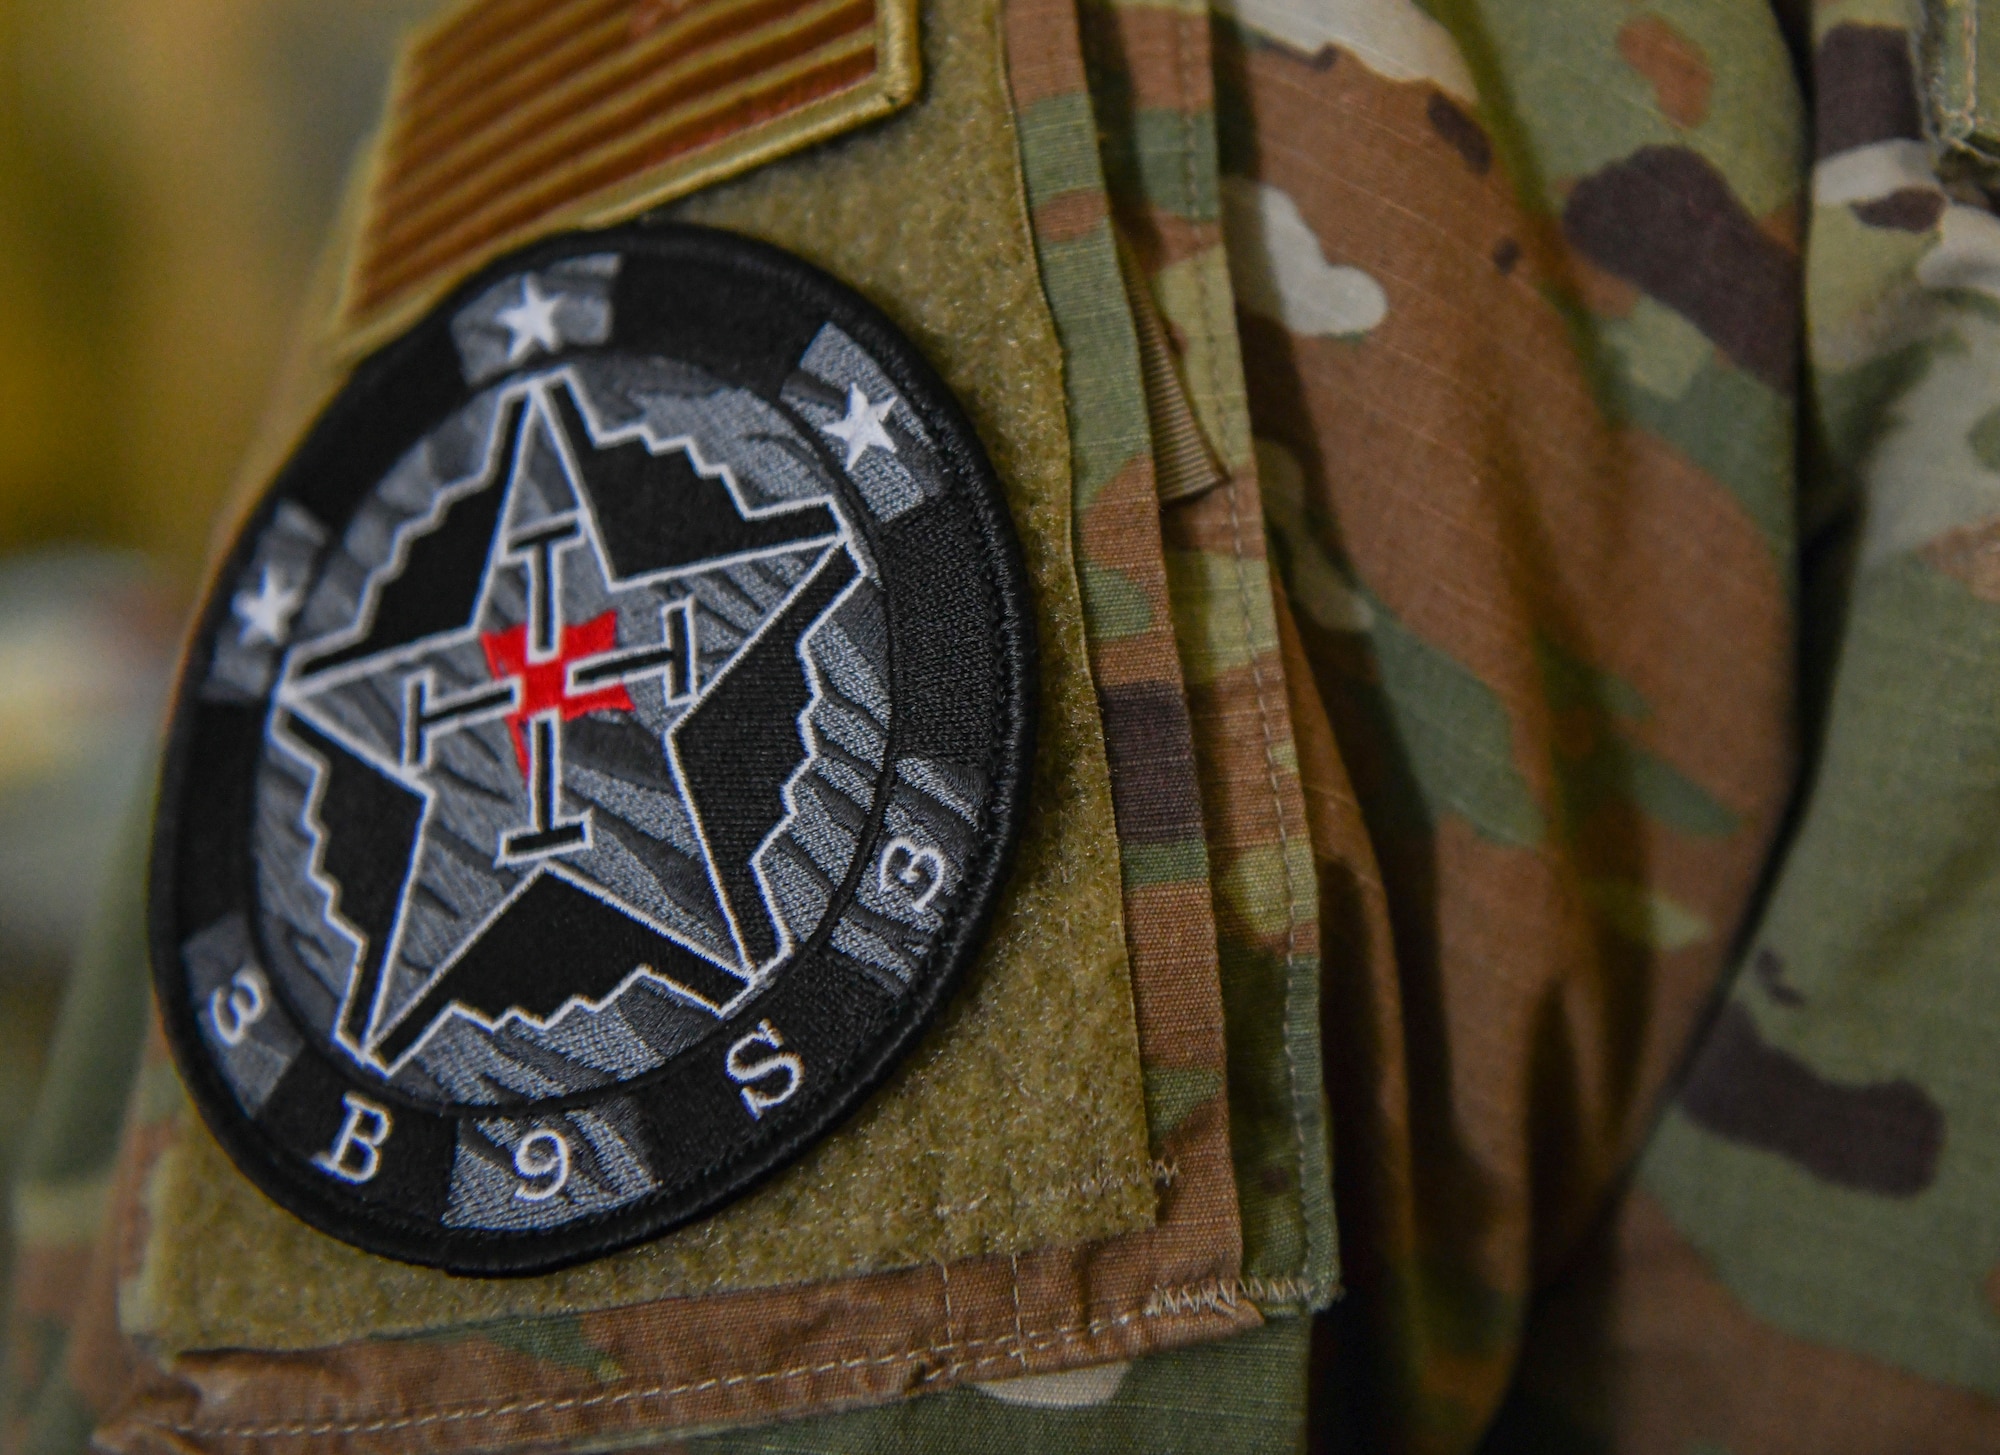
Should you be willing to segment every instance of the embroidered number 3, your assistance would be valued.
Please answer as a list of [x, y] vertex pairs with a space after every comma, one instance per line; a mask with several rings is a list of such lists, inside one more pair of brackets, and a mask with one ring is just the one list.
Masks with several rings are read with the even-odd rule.
[[262, 973], [253, 966], [247, 965], [236, 971], [229, 986], [219, 987], [211, 993], [209, 1005], [210, 1017], [217, 1036], [228, 1046], [235, 1047], [242, 1043], [252, 1025], [263, 1018], [268, 1009], [268, 986]]
[[[804, 1082], [804, 1061], [795, 1053], [781, 1049], [785, 1044], [781, 1035], [769, 1020], [763, 1020], [756, 1029], [730, 1046], [725, 1061], [726, 1074], [739, 1086], [739, 1094], [753, 1118], [761, 1118], [765, 1111], [790, 1099]], [[782, 1084], [772, 1089], [773, 1078], [783, 1076]], [[767, 1048], [767, 1053], [757, 1053], [756, 1047]]]

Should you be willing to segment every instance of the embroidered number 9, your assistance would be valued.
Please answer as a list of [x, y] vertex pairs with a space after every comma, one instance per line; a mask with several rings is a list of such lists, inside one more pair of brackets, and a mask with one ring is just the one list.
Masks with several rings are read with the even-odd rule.
[[566, 1138], [554, 1130], [543, 1128], [529, 1133], [517, 1143], [513, 1156], [514, 1169], [524, 1180], [524, 1185], [514, 1191], [518, 1200], [534, 1203], [546, 1201], [556, 1196], [569, 1181], [571, 1166], [571, 1150]]
[[921, 910], [927, 908], [943, 885], [944, 858], [936, 849], [922, 845], [909, 838], [899, 836], [891, 840], [885, 849], [878, 866], [878, 886], [886, 892], [892, 883], [900, 886], [911, 898], [914, 908]]

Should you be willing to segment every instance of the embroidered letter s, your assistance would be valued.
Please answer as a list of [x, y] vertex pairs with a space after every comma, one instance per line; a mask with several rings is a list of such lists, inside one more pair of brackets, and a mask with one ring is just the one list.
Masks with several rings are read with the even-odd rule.
[[[731, 1080], [738, 1084], [744, 1104], [754, 1118], [761, 1119], [764, 1111], [790, 1099], [802, 1085], [805, 1067], [802, 1059], [793, 1052], [782, 1050], [784, 1043], [782, 1036], [769, 1020], [763, 1020], [756, 1029], [730, 1046], [725, 1061], [725, 1068]], [[765, 1090], [756, 1085], [778, 1075], [784, 1078], [781, 1089]], [[752, 1047], [764, 1046], [776, 1054], [754, 1054]]]

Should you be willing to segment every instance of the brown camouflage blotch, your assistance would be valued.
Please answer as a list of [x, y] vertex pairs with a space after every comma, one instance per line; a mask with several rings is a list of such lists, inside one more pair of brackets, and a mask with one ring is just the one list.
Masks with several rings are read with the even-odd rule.
[[1108, 221], [1109, 209], [1103, 192], [1096, 189], [1079, 189], [1042, 202], [1032, 210], [1032, 224], [1037, 234], [1050, 243], [1058, 244], [1072, 242], [1085, 237]]
[[1871, 201], [1849, 204], [1853, 215], [1867, 226], [1917, 233], [1929, 232], [1938, 222], [1947, 206], [1943, 193], [1928, 187], [1906, 187]]
[[1131, 683], [1150, 683], [1161, 679], [1158, 667], [1162, 652], [1162, 642], [1149, 632], [1113, 638], [1092, 652], [1093, 671], [1100, 683], [1107, 686]]
[[1090, 645], [1094, 679], [1100, 687], [1136, 681], [1179, 680], [1180, 670], [1171, 632], [1171, 612], [1164, 567], [1160, 512], [1151, 459], [1143, 454], [1126, 463], [1100, 491], [1076, 520], [1079, 565], [1114, 572], [1145, 600], [1150, 621], [1145, 631], [1113, 636], [1102, 627], [1092, 630]]
[[1797, 255], [1763, 233], [1714, 164], [1698, 152], [1679, 146], [1648, 146], [1576, 182], [1562, 209], [1565, 232], [1579, 251], [1687, 317], [1741, 367], [1780, 392], [1790, 393], [1797, 363], [1799, 282]]
[[1658, 108], [1669, 120], [1684, 128], [1698, 127], [1707, 117], [1714, 77], [1705, 50], [1660, 16], [1649, 13], [1633, 16], [1619, 30], [1616, 41], [1621, 57], [1651, 85]]
[[1685, 1455], [1694, 1448], [1726, 1450], [1732, 1455], [1872, 1455], [1921, 1451], [1928, 1455], [1971, 1455], [2000, 1448], [2000, 1403], [1967, 1390], [1940, 1384], [1853, 1352], [1797, 1338], [1754, 1316], [1738, 1301], [1650, 1195], [1637, 1189], [1627, 1198], [1611, 1236], [1594, 1247], [1589, 1262], [1559, 1287], [1537, 1318], [1537, 1343], [1544, 1351], [1522, 1381], [1540, 1408], [1562, 1410], [1609, 1455]]
[[1812, 66], [1817, 102], [1814, 112], [1816, 157], [1823, 158], [1860, 146], [1887, 140], [1921, 140], [1923, 131], [1907, 32], [1901, 27], [1839, 23], [1827, 31], [1817, 47]]
[[[1209, 884], [1201, 879], [1136, 887], [1127, 891], [1128, 916], [1144, 917], [1151, 930], [1142, 946], [1135, 946], [1134, 962], [1144, 960], [1144, 973], [1168, 982], [1178, 977], [1213, 979], [1215, 950]], [[1147, 1065], [1198, 1065], [1221, 1071], [1225, 1066], [1220, 1022], [1193, 1006], [1158, 996], [1146, 996], [1138, 1004], [1138, 1020], [1142, 1062]]]
[[1723, 1139], [1782, 1156], [1822, 1181], [1886, 1197], [1913, 1198], [1934, 1184], [1945, 1137], [1945, 1113], [1922, 1087], [1905, 1077], [1849, 1085], [1823, 1076], [1806, 1061], [1766, 1042], [1748, 1009], [1734, 1002], [1726, 1004], [1701, 1045], [1678, 1101], [1691, 1120]]
[[[1198, 761], [1212, 845], [1220, 835], [1228, 845], [1261, 847], [1278, 843], [1282, 835], [1305, 843], [1305, 827], [1273, 791], [1265, 734], [1255, 696], [1260, 676], [1266, 692], [1283, 689], [1282, 667], [1269, 656], [1255, 672], [1248, 666], [1225, 673], [1209, 682], [1191, 684], [1188, 696], [1195, 720], [1206, 729], [1197, 738]], [[1220, 878], [1225, 866], [1219, 861], [1211, 867]]]
[[1425, 115], [1433, 130], [1460, 155], [1468, 169], [1476, 175], [1484, 176], [1492, 166], [1493, 148], [1485, 130], [1474, 117], [1441, 92], [1432, 92], [1425, 109]]
[[1000, 7], [1007, 72], [1007, 81], [1017, 117], [1041, 101], [1082, 94], [1087, 90], [1082, 59], [1075, 38], [1074, 26], [1051, 26], [1035, 13], [1033, 4], [1013, 3]]
[[1078, 15], [1085, 53], [1092, 70], [1107, 69], [1114, 72], [1136, 110], [1176, 110], [1192, 116], [1212, 109], [1214, 102], [1213, 75], [1208, 64], [1208, 17], [1162, 6], [1138, 4], [1098, 3], [1079, 4]]
[[1161, 1148], [1162, 1158], [1172, 1165], [1175, 1175], [1160, 1188], [1160, 1224], [1209, 1229], [1211, 1237], [1226, 1238], [1240, 1247], [1238, 1228], [1239, 1207], [1235, 1171], [1229, 1148], [1229, 1107], [1226, 1087], [1219, 1087], [1216, 1093], [1189, 1112], [1183, 1122], [1168, 1135]]
[[1956, 528], [1936, 537], [1921, 549], [1921, 557], [1931, 567], [1958, 581], [1977, 598], [1988, 603], [2000, 604], [2000, 517], [1990, 520]]

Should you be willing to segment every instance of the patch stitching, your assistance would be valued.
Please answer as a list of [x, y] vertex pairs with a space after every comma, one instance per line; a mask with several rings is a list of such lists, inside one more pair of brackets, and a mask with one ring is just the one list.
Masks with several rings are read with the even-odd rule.
[[1243, 564], [1247, 562], [1236, 487], [1227, 487], [1227, 498], [1237, 570], [1237, 599], [1246, 641], [1251, 644], [1250, 668], [1263, 744], [1263, 752], [1280, 850], [1279, 868], [1282, 879], [1286, 918], [1284, 1001], [1285, 1026], [1281, 1035], [1292, 1093], [1291, 1125], [1294, 1134], [1295, 1174], [1302, 1187], [1310, 1164], [1303, 1118], [1299, 1114], [1301, 1091], [1299, 1069], [1291, 1032], [1294, 1003], [1293, 963], [1298, 956], [1302, 925], [1298, 896], [1292, 880], [1291, 839], [1287, 824], [1288, 812], [1276, 758], [1267, 690], [1254, 641], [1254, 614]]
[[[632, 228], [610, 238], [610, 245], [624, 244], [637, 256], [685, 252], [707, 267], [720, 268], [744, 286], [762, 289], [771, 307], [796, 307], [804, 310], [807, 319], [820, 321], [812, 338], [824, 338], [828, 327], [837, 325], [855, 356], [882, 374], [894, 392], [889, 405], [900, 404], [917, 426], [916, 434], [908, 436], [908, 424], [900, 425], [908, 440], [922, 447], [932, 483], [927, 494], [919, 494], [919, 504], [936, 504], [946, 519], [960, 522], [952, 528], [966, 531], [976, 553], [978, 578], [984, 583], [966, 602], [980, 613], [966, 624], [984, 637], [989, 651], [983, 678], [988, 699], [1000, 707], [988, 730], [975, 739], [979, 746], [977, 759], [962, 757], [956, 761], [976, 774], [977, 786], [968, 785], [971, 796], [961, 808], [948, 798], [935, 801], [956, 814], [965, 839], [961, 863], [953, 867], [957, 877], [944, 904], [933, 907], [932, 902], [942, 891], [941, 882], [931, 885], [915, 913], [933, 916], [933, 926], [920, 941], [910, 942], [922, 948], [910, 950], [913, 979], [908, 1004], [897, 1003], [876, 1016], [881, 1026], [850, 1039], [847, 1048], [815, 1072], [824, 1090], [816, 1090], [810, 1098], [801, 1098], [806, 1120], [822, 1122], [818, 1132], [802, 1136], [799, 1122], [784, 1124], [767, 1136], [760, 1125], [731, 1143], [671, 1181], [656, 1177], [639, 1191], [613, 1202], [608, 1211], [593, 1210], [578, 1214], [553, 1227], [540, 1227], [524, 1234], [518, 1226], [505, 1228], [471, 1226], [460, 1220], [439, 1224], [419, 1218], [403, 1207], [374, 1206], [365, 1235], [353, 1236], [347, 1215], [335, 1227], [296, 1203], [302, 1197], [309, 1206], [316, 1200], [312, 1191], [301, 1191], [298, 1179], [274, 1165], [254, 1142], [266, 1133], [251, 1134], [246, 1126], [238, 1134], [233, 1115], [223, 1114], [222, 1107], [233, 1104], [228, 1086], [220, 1082], [220, 1068], [211, 1066], [206, 1053], [198, 1050], [204, 1034], [199, 1027], [186, 1024], [189, 1013], [172, 987], [183, 971], [180, 967], [173, 896], [162, 889], [155, 899], [155, 963], [166, 1003], [179, 1014], [169, 1016], [184, 1067], [193, 1062], [194, 1072], [190, 1079], [200, 1094], [196, 1097], [210, 1123], [239, 1165], [263, 1174], [253, 1177], [269, 1195], [331, 1232], [379, 1252], [449, 1267], [457, 1271], [500, 1272], [540, 1272], [661, 1232], [740, 1194], [749, 1185], [744, 1179], [757, 1180], [793, 1159], [858, 1102], [866, 1089], [879, 1081], [910, 1047], [923, 1024], [942, 1007], [948, 982], [955, 982], [975, 952], [981, 929], [995, 907], [1003, 876], [1024, 811], [1034, 727], [1032, 612], [1028, 611], [1024, 571], [1006, 512], [990, 469], [979, 452], [969, 424], [956, 411], [956, 405], [913, 348], [863, 302], [806, 265], [766, 247], [700, 228], [682, 227]], [[631, 430], [616, 424], [602, 431], [591, 418], [592, 407], [571, 364], [558, 358], [523, 360], [523, 369], [472, 397], [475, 401], [493, 394], [495, 423], [485, 448], [485, 463], [467, 474], [452, 477], [460, 483], [447, 486], [441, 481], [438, 502], [427, 508], [430, 516], [441, 517], [461, 490], [470, 495], [489, 489], [498, 492], [497, 510], [503, 513], [492, 528], [492, 545], [476, 600], [485, 602], [490, 575], [510, 552], [502, 545], [513, 533], [512, 521], [516, 493], [522, 486], [523, 457], [542, 440], [541, 430], [551, 436], [544, 448], [553, 449], [564, 479], [575, 489], [577, 498], [572, 512], [579, 523], [591, 538], [591, 547], [600, 569], [610, 570], [605, 546], [595, 536], [600, 527], [593, 512], [594, 502], [571, 457], [576, 450], [602, 451]], [[852, 578], [825, 600], [809, 622], [797, 631], [800, 668], [813, 689], [799, 715], [798, 731], [806, 751], [798, 769], [783, 780], [783, 796], [787, 810], [783, 820], [757, 843], [750, 858], [754, 868], [799, 812], [794, 796], [814, 762], [820, 761], [820, 748], [814, 745], [825, 733], [809, 718], [823, 699], [819, 671], [803, 644], [818, 638], [825, 626], [836, 618], [862, 579], [874, 581], [887, 644], [896, 640], [890, 614], [899, 609], [893, 577], [882, 574], [880, 549], [875, 536], [854, 534], [851, 521], [833, 539], [814, 549], [815, 565], [806, 566], [795, 582], [765, 614], [762, 624], [716, 669], [710, 684], [721, 681], [741, 660], [758, 633], [791, 610], [791, 604], [827, 570], [826, 563], [841, 555], [852, 556], [857, 548], [866, 554], [855, 560]], [[852, 839], [853, 848], [842, 879], [836, 884], [831, 881], [823, 902], [827, 905], [817, 927], [794, 942], [792, 959], [787, 961], [782, 937], [776, 957], [766, 964], [762, 973], [776, 978], [783, 969], [834, 954], [828, 935], [838, 929], [837, 921], [851, 908], [863, 913], [854, 897], [868, 868], [891, 836], [889, 817], [899, 794], [917, 793], [913, 803], [928, 801], [898, 765], [927, 762], [924, 743], [909, 739], [897, 725], [899, 718], [892, 715], [878, 731], [883, 735], [872, 790], [876, 805], [869, 820]], [[221, 629], [218, 611], [234, 596], [223, 587], [232, 584], [269, 526], [273, 510], [281, 509], [298, 486], [292, 477], [305, 467], [294, 464], [282, 472], [269, 500], [240, 538], [230, 569], [221, 576], [200, 641], [206, 641]], [[183, 680], [165, 799], [176, 808], [182, 805], [177, 796], [186, 780], [189, 727], [201, 696], [200, 670], [206, 663], [198, 649]], [[470, 299], [504, 284], [507, 276], [533, 277], [533, 269], [561, 263], [567, 255], [563, 249], [583, 246], [581, 241], [558, 239], [545, 242], [493, 268], [461, 289], [457, 299]], [[559, 1111], [572, 1106], [580, 1111], [594, 1105], [614, 1105], [605, 1099], [628, 1087], [643, 1089], [668, 1073], [675, 1063], [670, 1057], [658, 1067], [605, 1088], [579, 1090], [572, 1095], [529, 1103], [525, 1110], [532, 1114], [543, 1105]], [[394, 377], [396, 367], [415, 345], [406, 343], [386, 352], [385, 360], [371, 364], [373, 384], [351, 386], [331, 408], [314, 433], [351, 422], [358, 405], [348, 402], [349, 395], [366, 396], [368, 388], [380, 389], [382, 380]], [[174, 811], [162, 814], [161, 835], [156, 842], [155, 883], [164, 886], [175, 871], [181, 825]], [[367, 591], [355, 608], [372, 613], [380, 608], [374, 583], [379, 579], [392, 581], [401, 579], [397, 572], [409, 569], [400, 533], [383, 564], [372, 569], [367, 579]], [[334, 1145], [339, 1154], [377, 1145], [386, 1133], [379, 1117], [363, 1129], [349, 1123], [340, 1131]], [[555, 420], [553, 397], [558, 392], [573, 398], [582, 412], [578, 417], [587, 433], [580, 441]], [[465, 1128], [484, 1115], [519, 1116], [523, 1109], [509, 1102], [468, 1109], [462, 1106], [450, 1114], [457, 1119], [450, 1124]], [[415, 1057], [449, 1017], [454, 1002], [447, 1002], [409, 1050], [409, 1056]], [[753, 1118], [761, 1122], [763, 1110], [792, 1096], [789, 1088], [774, 1100], [759, 1092], [755, 1101], [746, 1093], [743, 1098]], [[643, 1216], [645, 1205], [681, 1202], [697, 1209], [655, 1219]], [[446, 304], [423, 328], [434, 333], [463, 303]], [[878, 670], [881, 691], [893, 694], [897, 684], [886, 657]], [[305, 1050], [294, 1055], [313, 1058], [314, 1064], [324, 1063], [328, 1052], [314, 1039]], [[374, 1176], [375, 1159], [363, 1150], [352, 1164], [356, 1169], [367, 1168], [363, 1183]], [[402, 657], [409, 654], [399, 647], [386, 653], [399, 664], [393, 669], [407, 676], [414, 674]], [[746, 990], [742, 999], [760, 1003], [774, 981]], [[521, 1126], [519, 1137], [552, 1136], [541, 1123]], [[781, 1052], [777, 1059], [792, 1061], [792, 1086], [803, 1073], [802, 1064], [791, 1052]], [[382, 1087], [383, 1095], [395, 1106], [408, 1108], [407, 1095], [398, 1103], [399, 1088]], [[834, 511], [838, 521], [860, 507], [852, 496]], [[815, 439], [827, 429], [800, 418], [806, 439]], [[592, 259], [602, 258], [607, 242], [605, 234], [588, 240], [596, 250]], [[266, 699], [276, 705], [284, 700], [277, 687], [266, 687]], [[786, 365], [797, 379], [805, 364], [803, 355]], [[649, 433], [642, 442], [653, 456], [661, 455], [667, 446], [654, 447]], [[453, 961], [438, 961], [441, 967], [432, 984], [440, 984]], [[465, 1146], [463, 1130], [455, 1143], [459, 1151], [442, 1155], [463, 1158]], [[254, 908], [263, 904], [253, 885], [246, 903]], [[521, 706], [523, 686], [510, 701], [509, 710]], [[509, 1147], [504, 1140], [494, 1145], [495, 1154], [504, 1157]], [[315, 794], [323, 788], [325, 776], [322, 772], [311, 785]], [[484, 606], [475, 609], [471, 631], [478, 628]], [[767, 892], [765, 901], [776, 919], [776, 901]], [[493, 1017], [493, 1024], [504, 1024], [514, 1012]], [[525, 1240], [541, 1244], [540, 1251], [522, 1248]], [[730, 1063], [730, 1076], [739, 1081], [752, 1078], [737, 1077], [733, 1058]], [[823, 1115], [825, 1106], [841, 1107], [833, 1116]], [[692, 1044], [697, 1048], [715, 1039], [699, 1037]], [[301, 458], [310, 458], [311, 441], [302, 449]], [[289, 1000], [286, 1007], [295, 1018], [300, 1013]], [[877, 520], [877, 531], [887, 526], [878, 515], [868, 517]], [[326, 646], [320, 637], [310, 638], [319, 649]], [[504, 435], [510, 427], [519, 431], [511, 440]], [[835, 475], [836, 480], [848, 480], [852, 471]], [[454, 1209], [458, 1174], [453, 1171]], [[412, 848], [411, 865], [416, 865], [418, 849]], [[373, 629], [364, 622], [357, 630], [365, 633]], [[748, 518], [739, 497], [738, 514]], [[633, 1235], [630, 1229], [643, 1225], [646, 1230]], [[417, 1004], [414, 995], [405, 1001], [406, 1007]], [[777, 391], [773, 385], [772, 407], [776, 407]], [[759, 869], [759, 883], [770, 887]], [[560, 1014], [549, 1017], [549, 1025], [562, 1018]], [[447, 1251], [437, 1251], [438, 1243], [448, 1244]], [[443, 531], [443, 525], [432, 524], [431, 531]], [[525, 402], [506, 404], [509, 396]], [[293, 671], [288, 665], [284, 672], [288, 681]], [[379, 1011], [371, 1015], [371, 1021], [382, 1019]], [[634, 971], [619, 988], [637, 977]], [[407, 1065], [407, 1058], [398, 1058], [396, 1065]], [[778, 1052], [778, 1043], [772, 1042], [768, 1049]], [[419, 993], [427, 997], [431, 991], [420, 987]], [[891, 455], [899, 453], [893, 445], [887, 447]], [[609, 1230], [619, 1226], [626, 1228], [624, 1233]], [[329, 914], [334, 899], [326, 898]], [[750, 1005], [742, 1013], [749, 1014], [756, 1006]], [[321, 569], [325, 569], [327, 557], [320, 560]], [[799, 501], [799, 509], [813, 502]], [[274, 1178], [282, 1188], [282, 1192], [273, 1186]], [[525, 1176], [516, 1163], [516, 1175]], [[884, 700], [892, 704], [897, 700], [892, 696]], [[296, 754], [296, 743], [287, 746]], [[593, 812], [586, 801], [585, 812]]]

